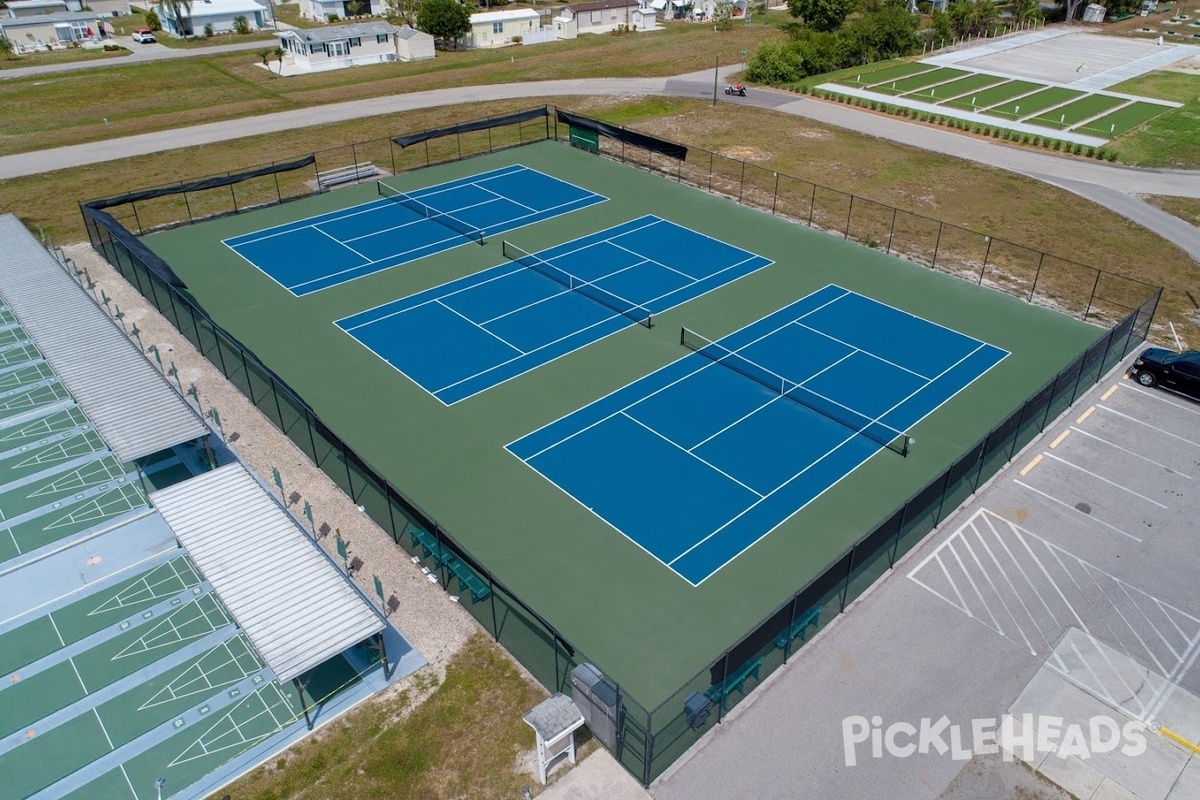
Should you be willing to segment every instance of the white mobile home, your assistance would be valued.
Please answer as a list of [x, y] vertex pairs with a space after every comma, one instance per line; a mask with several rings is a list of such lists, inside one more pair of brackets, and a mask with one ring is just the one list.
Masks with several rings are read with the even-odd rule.
[[469, 47], [499, 47], [515, 43], [528, 35], [537, 35], [540, 31], [540, 16], [537, 11], [530, 9], [516, 9], [500, 11], [477, 13], [470, 16], [471, 28], [468, 37]]
[[394, 61], [407, 61], [434, 57], [433, 37], [406, 26], [398, 28], [382, 20], [321, 28], [288, 30], [279, 32], [280, 45], [285, 52], [284, 63], [304, 72], [313, 72]]
[[207, 26], [211, 24], [213, 33], [226, 33], [234, 31], [234, 22], [237, 17], [244, 16], [251, 30], [260, 30], [273, 24], [268, 7], [253, 0], [193, 0], [190, 9], [181, 5], [183, 28], [175, 17], [170, 3], [160, 2], [154, 8], [162, 24], [164, 33], [181, 38], [185, 27], [188, 35], [203, 35]]

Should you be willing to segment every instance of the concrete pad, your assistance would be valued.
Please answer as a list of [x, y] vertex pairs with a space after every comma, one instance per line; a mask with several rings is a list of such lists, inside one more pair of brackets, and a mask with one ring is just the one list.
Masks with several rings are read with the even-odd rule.
[[1192, 757], [1168, 796], [1168, 800], [1200, 800], [1200, 759]]
[[[1044, 737], [1039, 736], [1035, 728], [1029, 728], [1015, 718], [1011, 724], [1011, 738], [998, 731], [997, 736], [997, 743], [1004, 755], [1005, 760], [1019, 760], [1023, 761], [1035, 770], [1039, 770], [1041, 765], [1055, 750], [1054, 743]], [[1024, 744], [1032, 741], [1032, 746]]]
[[1089, 800], [1139, 800], [1137, 796], [1110, 778], [1106, 777], [1100, 786]]
[[1041, 774], [1074, 796], [1082, 798], [1091, 798], [1105, 780], [1106, 776], [1082, 760], [1073, 756], [1062, 758], [1056, 754], [1044, 759], [1039, 770]]
[[553, 783], [537, 796], [543, 800], [652, 800], [651, 795], [640, 786], [625, 769], [618, 764], [607, 750], [598, 749]]

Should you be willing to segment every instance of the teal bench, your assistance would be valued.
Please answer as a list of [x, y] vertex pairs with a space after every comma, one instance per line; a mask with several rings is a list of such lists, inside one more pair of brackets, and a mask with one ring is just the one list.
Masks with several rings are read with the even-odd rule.
[[487, 598], [491, 592], [490, 587], [480, 579], [468, 565], [452, 554], [446, 553], [446, 565], [464, 588], [470, 592], [472, 605]]
[[723, 711], [726, 707], [724, 702], [735, 691], [745, 694], [744, 683], [750, 676], [759, 681], [759, 673], [763, 661], [763, 657], [756, 657], [743, 664], [731, 674], [728, 674], [723, 682], [715, 684], [705, 691], [705, 695], [713, 702], [719, 704]]
[[774, 640], [775, 645], [782, 650], [786, 650], [790, 642], [798, 638], [803, 642], [805, 641], [808, 627], [816, 628], [819, 624], [819, 618], [824, 606], [817, 606], [793, 622], [788, 629], [777, 635]]
[[462, 587], [471, 593], [472, 605], [485, 599], [490, 595], [491, 589], [470, 567], [447, 549], [443, 548], [434, 535], [420, 528], [414, 528], [409, 532], [414, 549], [420, 547], [425, 557], [432, 560], [436, 568], [441, 568], [444, 564], [458, 580]]

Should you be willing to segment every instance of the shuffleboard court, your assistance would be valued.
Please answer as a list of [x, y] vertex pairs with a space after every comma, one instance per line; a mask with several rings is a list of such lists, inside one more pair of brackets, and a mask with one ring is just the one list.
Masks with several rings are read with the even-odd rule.
[[1085, 120], [1092, 118], [1127, 104], [1127, 100], [1110, 95], [1092, 94], [1056, 108], [1028, 121], [1034, 124], [1060, 129], [1065, 129]]
[[908, 451], [910, 429], [1004, 359], [1007, 351], [831, 284], [715, 343], [685, 329], [680, 340], [695, 352], [508, 445], [510, 452], [692, 585], [698, 585], [873, 456], [897, 458]]
[[1028, 117], [1032, 117], [1045, 110], [1084, 96], [1085, 93], [1060, 87], [1050, 87], [1010, 102], [1001, 103], [982, 112], [988, 115], [1002, 117], [1009, 119], [1022, 119]]
[[466, 244], [575, 211], [605, 201], [604, 197], [554, 177], [518, 164], [406, 193], [380, 181], [380, 200], [222, 240], [230, 249], [296, 296], [306, 295]]
[[1136, 102], [1078, 126], [1075, 130], [1082, 133], [1112, 138], [1119, 136], [1173, 109], [1172, 107], [1153, 103]]
[[865, 71], [858, 75], [839, 79], [837, 83], [850, 86], [869, 86], [892, 81], [919, 73], [933, 70], [937, 67], [919, 62], [908, 62], [873, 71]]
[[929, 88], [917, 90], [906, 95], [907, 98], [918, 99], [931, 98], [935, 100], [955, 98], [959, 97], [1007, 82], [1007, 79], [990, 75], [980, 74], [973, 74]]
[[966, 71], [945, 67], [921, 72], [905, 78], [875, 84], [871, 86], [871, 90], [892, 95], [901, 95], [924, 88], [932, 87], [960, 79], [972, 74]]
[[943, 102], [942, 105], [963, 110], [982, 110], [1010, 99], [1030, 94], [1041, 89], [1045, 85], [1027, 81], [1008, 81], [999, 85], [989, 87], [978, 92], [964, 95]]
[[524, 253], [505, 241], [505, 254], [515, 261], [337, 321], [338, 326], [398, 371], [449, 406], [636, 323], [651, 326], [653, 316], [772, 264], [767, 259], [650, 214], [623, 224], [535, 254]]

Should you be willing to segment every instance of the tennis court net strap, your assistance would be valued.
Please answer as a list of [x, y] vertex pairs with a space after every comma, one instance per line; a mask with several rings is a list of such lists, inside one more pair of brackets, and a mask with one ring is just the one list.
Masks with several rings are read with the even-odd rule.
[[724, 346], [683, 327], [680, 341], [683, 346], [752, 380], [780, 395], [792, 400], [850, 429], [903, 456], [907, 456], [910, 439], [907, 434], [828, 398], [769, 370]]
[[377, 184], [379, 195], [391, 200], [417, 214], [449, 229], [481, 245], [485, 243], [483, 230], [468, 224], [445, 212], [441, 212], [413, 197], [379, 180]]
[[506, 240], [502, 240], [502, 252], [505, 257], [552, 280], [648, 328], [653, 327], [653, 314], [649, 309], [612, 293], [590, 282], [569, 273], [539, 257], [521, 249]]

